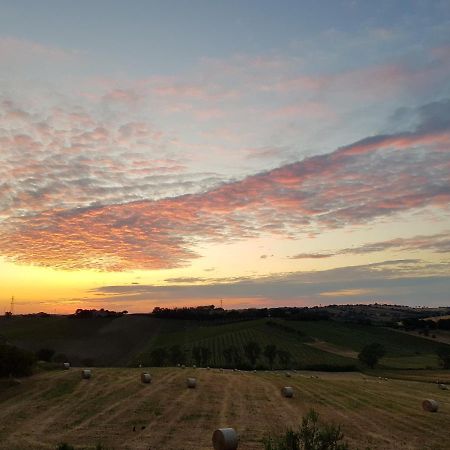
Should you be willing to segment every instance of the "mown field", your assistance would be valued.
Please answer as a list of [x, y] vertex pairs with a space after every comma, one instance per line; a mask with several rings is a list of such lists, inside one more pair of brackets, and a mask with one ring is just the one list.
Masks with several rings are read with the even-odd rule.
[[[153, 349], [160, 347], [168, 349], [177, 344], [184, 350], [187, 364], [192, 364], [192, 346], [204, 346], [211, 350], [210, 366], [221, 367], [226, 365], [223, 350], [232, 345], [242, 350], [245, 343], [251, 341], [258, 342], [262, 348], [268, 344], [275, 344], [278, 348], [291, 352], [293, 368], [309, 368], [323, 364], [341, 367], [358, 364], [357, 355], [365, 344], [378, 342], [384, 345], [387, 352], [380, 364], [387, 368], [439, 368], [435, 352], [439, 342], [387, 328], [330, 321], [288, 321], [277, 319], [272, 321], [288, 327], [295, 332], [289, 332], [279, 327], [269, 326], [266, 319], [251, 320], [224, 324], [168, 319], [159, 319], [141, 315], [131, 315], [118, 318], [76, 319], [54, 316], [46, 318], [26, 317], [0, 318], [0, 333], [13, 343], [33, 351], [46, 347], [66, 355], [73, 364], [81, 364], [84, 359], [91, 359], [96, 366], [131, 366], [151, 364], [150, 354]], [[261, 355], [257, 363], [260, 367], [267, 365], [267, 361]], [[276, 360], [275, 367], [282, 368]], [[299, 335], [296, 331], [300, 331], [304, 336]]]
[[[240, 450], [264, 449], [260, 440], [269, 432], [280, 432], [287, 426], [298, 426], [304, 413], [313, 407], [325, 421], [341, 424], [346, 439], [352, 449], [448, 449], [448, 426], [450, 422], [450, 391], [439, 390], [434, 382], [437, 378], [450, 383], [450, 372], [424, 371], [395, 371], [405, 379], [383, 379], [358, 373], [333, 374], [329, 373], [296, 372], [288, 379], [283, 372], [240, 372], [199, 369], [157, 368], [149, 369], [153, 376], [153, 384], [145, 385], [139, 381], [140, 370], [133, 368], [94, 368], [92, 380], [81, 380], [79, 368], [66, 371], [45, 372], [22, 380], [21, 385], [8, 387], [6, 382], [0, 383], [0, 448], [7, 450], [55, 449], [57, 443], [66, 442], [79, 448], [92, 449], [100, 442], [106, 449], [197, 450], [211, 449], [211, 435], [215, 428], [227, 426], [234, 427], [240, 435]], [[433, 398], [439, 401], [441, 407], [436, 414], [422, 411], [421, 403], [424, 398]], [[282, 398], [280, 388], [287, 385], [295, 387], [295, 397], [291, 399]], [[198, 388], [193, 390], [185, 388], [185, 378], [194, 375], [198, 380]]]

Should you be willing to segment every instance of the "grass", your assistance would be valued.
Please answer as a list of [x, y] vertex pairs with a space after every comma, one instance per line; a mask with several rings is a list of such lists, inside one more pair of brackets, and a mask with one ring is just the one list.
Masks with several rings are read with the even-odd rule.
[[[339, 374], [317, 373], [318, 378], [311, 378], [309, 372], [295, 372], [288, 381], [295, 391], [294, 399], [281, 398], [280, 389], [287, 382], [283, 374], [271, 372], [257, 373], [194, 369], [151, 368], [154, 381], [150, 386], [140, 383], [140, 369], [95, 368], [93, 378], [86, 383], [80, 379], [72, 390], [66, 390], [66, 382], [78, 378], [78, 370], [42, 373], [25, 380], [20, 389], [0, 388], [0, 448], [11, 450], [54, 450], [59, 442], [68, 442], [76, 448], [93, 448], [93, 443], [100, 442], [108, 449], [124, 450], [158, 448], [163, 444], [165, 450], [210, 450], [212, 432], [219, 427], [230, 426], [236, 429], [241, 438], [241, 447], [250, 450], [263, 450], [262, 437], [290, 427], [295, 429], [300, 423], [302, 416], [313, 407], [327, 423], [340, 424], [351, 449], [389, 449], [412, 450], [425, 449], [444, 450], [447, 446], [445, 431], [450, 419], [450, 399], [448, 391], [441, 391], [431, 381], [433, 377], [449, 377], [448, 371], [393, 371], [383, 373], [404, 375], [405, 379], [378, 379], [379, 372], [374, 372], [374, 376], [358, 373]], [[434, 398], [440, 402], [439, 412], [434, 414], [423, 412], [420, 402], [425, 398]], [[190, 390], [185, 387], [185, 378], [194, 373], [200, 382], [197, 390]], [[56, 393], [56, 385], [63, 395], [42, 395], [42, 393]]]
[[[124, 366], [150, 363], [149, 352], [158, 347], [169, 348], [173, 345], [179, 345], [187, 352], [188, 363], [192, 364], [191, 353], [192, 347], [198, 345], [209, 348], [212, 354], [209, 366], [226, 366], [222, 351], [233, 344], [242, 350], [244, 344], [251, 340], [258, 342], [261, 347], [273, 343], [280, 349], [287, 350], [292, 354], [293, 366], [300, 368], [322, 365], [343, 366], [359, 364], [355, 356], [367, 343], [378, 342], [385, 346], [387, 353], [380, 363], [386, 367], [405, 369], [439, 367], [435, 352], [439, 342], [387, 328], [330, 321], [285, 321], [278, 319], [274, 321], [304, 333], [306, 337], [266, 324], [266, 319], [251, 320], [225, 324], [167, 319], [159, 319], [141, 315], [131, 315], [113, 319], [73, 319], [55, 316], [45, 318], [16, 316], [8, 319], [0, 317], [1, 334], [29, 350], [36, 351], [43, 347], [52, 348], [58, 353], [63, 353], [74, 365], [81, 365], [84, 359], [91, 358], [96, 366]], [[260, 356], [258, 366], [267, 365], [267, 361]], [[325, 342], [316, 347], [307, 340]]]

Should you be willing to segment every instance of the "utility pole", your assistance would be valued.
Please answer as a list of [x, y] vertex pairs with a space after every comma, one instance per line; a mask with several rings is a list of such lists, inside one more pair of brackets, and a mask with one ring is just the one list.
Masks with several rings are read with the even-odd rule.
[[220, 300], [220, 306], [222, 310], [223, 308], [223, 299]]
[[11, 301], [10, 312], [12, 316], [14, 312], [14, 294], [11, 298]]

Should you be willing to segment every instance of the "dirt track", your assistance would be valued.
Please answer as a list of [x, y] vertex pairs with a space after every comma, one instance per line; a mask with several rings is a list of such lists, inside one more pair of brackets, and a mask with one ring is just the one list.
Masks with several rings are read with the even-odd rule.
[[[261, 439], [267, 432], [283, 430], [287, 426], [298, 426], [303, 414], [312, 407], [318, 411], [324, 419], [342, 424], [345, 436], [352, 448], [405, 449], [448, 449], [447, 432], [450, 421], [450, 391], [440, 391], [434, 384], [414, 381], [382, 380], [357, 373], [349, 374], [318, 374], [319, 378], [312, 378], [310, 373], [294, 373], [290, 379], [282, 373], [251, 373], [198, 369], [168, 369], [151, 369], [154, 378], [151, 385], [143, 385], [139, 380], [140, 369], [93, 369], [93, 379], [82, 380], [78, 369], [40, 374], [24, 381], [21, 386], [0, 388], [0, 448], [9, 450], [42, 449], [54, 449], [57, 443], [66, 442], [84, 448], [92, 448], [99, 442], [109, 449], [184, 450], [211, 450], [211, 435], [215, 428], [226, 426], [234, 427], [241, 436], [240, 450], [262, 449]], [[421, 401], [425, 398], [436, 398], [440, 403], [440, 411], [435, 414], [421, 411]], [[280, 394], [280, 387], [292, 384], [296, 394], [293, 399], [285, 399]], [[198, 389], [186, 389], [184, 381], [189, 376], [198, 378]]]

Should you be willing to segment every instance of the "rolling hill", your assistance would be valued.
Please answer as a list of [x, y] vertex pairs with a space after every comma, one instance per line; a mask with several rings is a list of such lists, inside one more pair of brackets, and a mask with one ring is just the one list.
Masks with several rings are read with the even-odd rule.
[[[192, 347], [201, 346], [208, 348], [211, 354], [208, 364], [213, 367], [221, 367], [227, 364], [223, 353], [224, 349], [232, 345], [241, 350], [246, 342], [255, 341], [262, 347], [268, 344], [274, 344], [280, 349], [289, 351], [292, 356], [291, 366], [299, 368], [316, 368], [326, 365], [343, 368], [358, 365], [357, 354], [366, 343], [378, 342], [384, 345], [387, 352], [381, 363], [386, 368], [438, 368], [438, 361], [435, 354], [438, 342], [380, 326], [364, 325], [327, 320], [317, 321], [291, 321], [279, 319], [260, 319], [218, 324], [214, 322], [155, 318], [147, 315], [127, 315], [117, 318], [72, 318], [68, 316], [56, 316], [42, 317], [30, 316], [0, 317], [0, 334], [14, 344], [33, 351], [43, 348], [53, 348], [56, 354], [63, 354], [74, 364], [79, 365], [89, 359], [94, 366], [131, 366], [151, 364], [150, 353], [156, 348], [168, 348], [178, 344], [186, 354], [186, 364], [192, 364]], [[267, 362], [261, 355], [257, 362], [261, 369], [267, 366]], [[282, 368], [280, 362], [276, 361], [275, 368]]]

